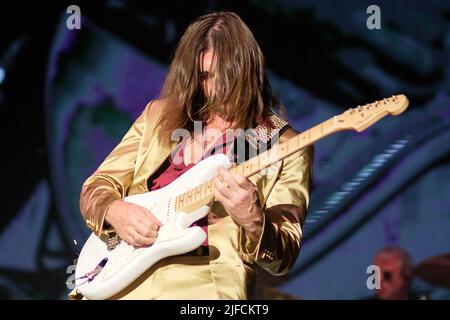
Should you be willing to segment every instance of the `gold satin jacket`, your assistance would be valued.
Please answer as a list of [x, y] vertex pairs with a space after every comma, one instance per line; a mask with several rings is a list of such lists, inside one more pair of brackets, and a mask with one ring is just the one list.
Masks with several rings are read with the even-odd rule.
[[[219, 202], [214, 202], [211, 211], [217, 219], [215, 223], [208, 226], [209, 256], [179, 256], [169, 257], [159, 261], [129, 287], [119, 294], [115, 295], [114, 299], [251, 299], [255, 276], [255, 270], [257, 265], [274, 275], [285, 275], [293, 265], [299, 255], [302, 235], [302, 227], [309, 201], [309, 195], [312, 179], [313, 157], [314, 152], [312, 146], [303, 149], [280, 161], [265, 172], [256, 174], [249, 178], [258, 188], [261, 205], [264, 210], [263, 231], [258, 243], [253, 243], [246, 237], [242, 228], [236, 225], [228, 215]], [[162, 100], [154, 100], [149, 103], [120, 142], [99, 167], [83, 184], [80, 196], [80, 209], [87, 225], [96, 235], [112, 233], [105, 223], [106, 212], [113, 201], [130, 195], [147, 192], [147, 180], [163, 163], [177, 143], [161, 144], [155, 133], [156, 120], [164, 106]], [[289, 129], [279, 137], [281, 142], [295, 135], [296, 131]]]

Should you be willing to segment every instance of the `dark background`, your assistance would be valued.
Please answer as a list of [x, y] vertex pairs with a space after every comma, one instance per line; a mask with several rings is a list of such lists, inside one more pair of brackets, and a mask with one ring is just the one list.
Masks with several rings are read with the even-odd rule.
[[[0, 3], [0, 108], [2, 147], [2, 213], [0, 217], [0, 299], [64, 299], [68, 291], [65, 282], [72, 273], [77, 251], [89, 234], [79, 214], [78, 197], [82, 183], [117, 143], [149, 100], [157, 96], [177, 42], [190, 22], [200, 15], [223, 9], [235, 11], [252, 30], [265, 55], [272, 84], [288, 111], [288, 117], [295, 129], [304, 130], [346, 109], [401, 93], [410, 99], [409, 109], [398, 117], [387, 117], [362, 133], [342, 132], [316, 143], [314, 186], [308, 218], [305, 224], [303, 248], [297, 264], [288, 277], [277, 280], [262, 276], [264, 285], [278, 286], [278, 293], [304, 299], [362, 299], [374, 294], [366, 287], [367, 269], [376, 251], [387, 245], [397, 245], [407, 249], [416, 264], [434, 255], [450, 252], [450, 33], [450, 2], [446, 1], [227, 1], [117, 1], [32, 2], [18, 1]], [[415, 279], [414, 289], [437, 299], [450, 299], [449, 291]], [[367, 7], [375, 3], [381, 8], [381, 30], [370, 30], [366, 27]], [[76, 3], [81, 9], [81, 30], [70, 30], [66, 27], [67, 7]]]

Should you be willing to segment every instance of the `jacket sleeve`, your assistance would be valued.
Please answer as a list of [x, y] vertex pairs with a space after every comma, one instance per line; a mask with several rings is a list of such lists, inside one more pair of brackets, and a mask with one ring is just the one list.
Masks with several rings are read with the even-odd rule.
[[149, 111], [152, 102], [149, 102], [144, 110], [136, 120], [120, 142], [106, 158], [92, 175], [83, 184], [80, 195], [80, 211], [88, 227], [99, 237], [102, 233], [107, 234], [113, 230], [104, 227], [104, 222], [107, 211], [113, 202], [115, 200], [124, 198], [131, 183], [136, 161], [137, 153], [142, 136]]
[[240, 248], [247, 259], [255, 263], [273, 275], [282, 275], [286, 274], [298, 258], [300, 251], [303, 224], [309, 203], [309, 195], [311, 187], [314, 152], [314, 146], [309, 146], [282, 160], [282, 167], [273, 188], [269, 194], [263, 212], [263, 231], [258, 243], [253, 243], [245, 234], [242, 228], [240, 235]]

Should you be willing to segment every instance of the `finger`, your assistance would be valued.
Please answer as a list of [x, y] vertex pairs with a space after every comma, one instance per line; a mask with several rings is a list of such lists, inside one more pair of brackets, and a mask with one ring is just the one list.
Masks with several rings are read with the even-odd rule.
[[244, 190], [249, 194], [250, 200], [250, 201], [255, 202], [258, 197], [258, 190], [255, 184], [254, 184], [248, 179], [240, 175], [238, 175], [235, 177], [237, 182], [243, 190]]
[[225, 185], [226, 186], [230, 187], [233, 192], [239, 192], [240, 188], [230, 171], [223, 168], [219, 168], [218, 173], [219, 171], [219, 178], [221, 178]]
[[152, 227], [147, 227], [142, 224], [138, 223], [135, 227], [135, 230], [142, 236], [146, 237], [155, 238], [156, 237], [158, 233], [157, 229], [154, 229], [153, 225], [154, 226], [158, 227], [156, 225], [152, 224]]
[[147, 213], [150, 218], [154, 223], [155, 224], [159, 226], [162, 226], [162, 222], [159, 220], [158, 220], [156, 216], [148, 210], [147, 209]]
[[216, 188], [214, 190], [214, 195], [217, 200], [226, 208], [227, 208], [231, 207], [231, 203], [229, 199], [226, 195], [222, 194], [220, 190]]
[[132, 222], [133, 229], [137, 231], [141, 236], [148, 237], [155, 237], [157, 236], [160, 225], [155, 222], [150, 215], [150, 213], [145, 209], [143, 209], [137, 213], [136, 218]]
[[222, 181], [217, 177], [213, 180], [214, 189], [216, 190], [225, 197], [227, 198], [231, 198], [233, 194], [232, 193], [230, 189], [226, 187]]
[[156, 239], [154, 238], [149, 237], [145, 237], [136, 232], [135, 231], [132, 235], [133, 238], [135, 243], [139, 246], [148, 246], [152, 244], [153, 244]]
[[234, 177], [235, 180], [239, 187], [243, 189], [252, 191], [254, 190], [256, 186], [248, 179], [239, 174], [235, 174]]
[[124, 239], [128, 244], [133, 246], [136, 247], [141, 247], [141, 244], [137, 241], [136, 241], [135, 237], [135, 233], [134, 229], [130, 228], [127, 233], [125, 238]]
[[138, 220], [143, 224], [144, 224], [146, 228], [151, 229], [158, 230], [159, 228], [162, 224], [153, 214], [143, 207], [142, 209], [137, 215]]
[[145, 224], [138, 220], [136, 220], [132, 222], [132, 231], [133, 231], [143, 236], [146, 236], [147, 232], [151, 230], [151, 228], [146, 226]]
[[142, 206], [139, 206], [141, 210], [140, 211], [154, 223], [158, 225], [162, 225], [162, 223], [157, 219], [155, 215], [154, 215], [146, 208]]
[[149, 229], [151, 230], [146, 230], [146, 234], [142, 236], [144, 236], [148, 238], [157, 238], [158, 234], [158, 231], [153, 229]]
[[159, 230], [160, 226], [153, 220], [149, 214], [150, 213], [141, 212], [135, 217], [137, 218], [133, 221], [133, 225], [134, 225], [136, 229], [144, 228], [146, 230]]

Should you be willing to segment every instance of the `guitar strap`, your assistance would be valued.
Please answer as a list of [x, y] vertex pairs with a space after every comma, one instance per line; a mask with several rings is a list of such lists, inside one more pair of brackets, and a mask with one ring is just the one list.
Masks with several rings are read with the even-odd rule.
[[279, 117], [279, 116], [275, 114], [270, 116], [269, 120], [265, 123], [261, 124], [254, 128], [246, 131], [234, 139], [234, 143], [232, 157], [234, 163], [239, 164], [246, 161], [255, 156], [269, 149], [276, 144], [279, 138], [285, 131], [291, 127], [288, 122]]
[[208, 151], [207, 154], [212, 155], [219, 151], [229, 150], [229, 145], [233, 144], [230, 156], [232, 161], [237, 164], [244, 162], [257, 155], [269, 149], [274, 145], [275, 145], [279, 138], [291, 126], [284, 120], [275, 114], [271, 116], [266, 123], [261, 124], [254, 128], [245, 131], [241, 130], [235, 133], [234, 139], [224, 139], [225, 142], [217, 144]]

